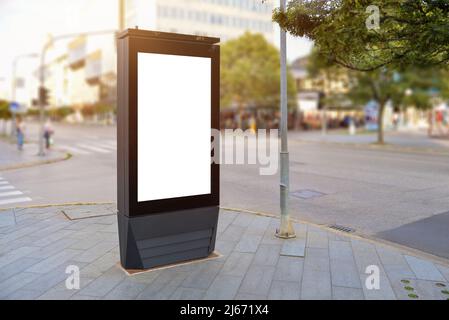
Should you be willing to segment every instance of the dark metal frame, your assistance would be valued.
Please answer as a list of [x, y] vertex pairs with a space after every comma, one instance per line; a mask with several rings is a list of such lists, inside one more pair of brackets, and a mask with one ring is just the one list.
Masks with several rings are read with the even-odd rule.
[[[119, 118], [125, 120], [118, 123], [118, 206], [119, 212], [128, 216], [134, 216], [171, 211], [215, 206], [219, 206], [219, 164], [211, 163], [211, 190], [210, 194], [137, 202], [137, 195], [137, 138], [137, 98], [138, 94], [137, 63], [138, 52], [166, 54], [187, 56], [206, 57], [211, 58], [211, 128], [219, 130], [219, 105], [220, 93], [219, 88], [220, 66], [220, 55], [219, 46], [214, 44], [219, 42], [219, 38], [203, 37], [129, 29], [118, 35], [118, 49], [123, 59], [118, 65], [122, 74], [130, 75], [119, 80], [118, 87], [118, 104], [128, 106], [128, 108], [119, 108]], [[219, 152], [218, 148], [213, 152]], [[127, 41], [126, 45], [123, 41]]]

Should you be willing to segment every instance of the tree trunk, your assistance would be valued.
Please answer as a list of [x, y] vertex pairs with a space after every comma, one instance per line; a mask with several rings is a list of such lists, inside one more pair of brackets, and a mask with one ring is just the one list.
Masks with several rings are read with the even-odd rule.
[[378, 134], [377, 139], [377, 143], [380, 144], [384, 144], [384, 132], [383, 121], [384, 115], [385, 103], [383, 103], [379, 102], [378, 119], [377, 118], [378, 126], [377, 132]]

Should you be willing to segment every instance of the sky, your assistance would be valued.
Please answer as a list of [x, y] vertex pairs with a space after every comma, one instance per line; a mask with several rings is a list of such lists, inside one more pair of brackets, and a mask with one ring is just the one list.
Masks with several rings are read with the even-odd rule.
[[[2, 42], [0, 53], [0, 97], [9, 95], [11, 84], [12, 64], [15, 56], [31, 53], [39, 53], [50, 31], [53, 35], [103, 30], [112, 30], [117, 28], [118, 14], [118, 7], [117, 0], [0, 0], [0, 35]], [[312, 45], [309, 40], [296, 38], [289, 35], [287, 39], [287, 57], [289, 61], [308, 54]], [[36, 70], [38, 63], [38, 59], [26, 58], [19, 61], [17, 69], [17, 73], [19, 77], [31, 70]], [[275, 44], [279, 46], [279, 28], [275, 26]]]

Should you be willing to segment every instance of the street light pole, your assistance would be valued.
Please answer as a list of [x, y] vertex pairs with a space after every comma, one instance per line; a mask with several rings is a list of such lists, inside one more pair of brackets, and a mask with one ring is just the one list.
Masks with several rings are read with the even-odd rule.
[[125, 26], [125, 0], [118, 0], [119, 2], [119, 31], [120, 31], [124, 30]]
[[[35, 58], [39, 56], [35, 53], [30, 53], [28, 54], [20, 55], [15, 57], [13, 61], [12, 76], [11, 80], [12, 84], [11, 90], [11, 100], [12, 102], [16, 102], [16, 82], [17, 84], [16, 74], [18, 61], [23, 58]], [[16, 116], [14, 111], [12, 114], [12, 118], [11, 135], [12, 137], [15, 133], [16, 125], [15, 120]]]
[[[292, 225], [290, 219], [288, 207], [289, 183], [289, 158], [287, 134], [288, 128], [287, 94], [287, 72], [286, 49], [286, 31], [280, 27], [280, 66], [281, 70], [280, 91], [281, 96], [280, 98], [281, 120], [280, 118], [281, 140], [280, 165], [281, 174], [280, 181], [280, 203], [281, 215], [280, 228], [276, 232], [276, 236], [280, 238], [292, 238], [296, 236]], [[286, 6], [286, 0], [280, 0], [280, 10], [285, 12]]]
[[44, 126], [45, 114], [44, 110], [45, 106], [45, 100], [41, 93], [45, 85], [45, 58], [47, 50], [52, 46], [53, 41], [51, 37], [50, 37], [45, 44], [43, 48], [41, 53], [41, 57], [39, 75], [39, 114], [39, 121], [40, 125], [39, 136], [39, 147], [38, 156], [45, 156], [44, 139]]

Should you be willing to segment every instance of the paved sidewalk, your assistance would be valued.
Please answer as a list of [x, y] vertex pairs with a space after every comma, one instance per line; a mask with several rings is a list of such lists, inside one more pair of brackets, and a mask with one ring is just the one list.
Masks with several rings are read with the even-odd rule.
[[4, 170], [25, 167], [57, 161], [66, 159], [67, 154], [63, 152], [55, 150], [49, 150], [46, 155], [42, 157], [38, 156], [38, 145], [35, 143], [26, 143], [23, 150], [21, 151], [18, 150], [16, 145], [8, 142], [4, 140], [0, 140], [0, 170]]
[[[393, 247], [307, 224], [295, 224], [297, 238], [293, 240], [281, 240], [274, 237], [274, 231], [279, 222], [276, 218], [221, 210], [216, 248], [222, 257], [128, 276], [118, 265], [119, 257], [116, 218], [111, 205], [84, 206], [34, 208], [0, 211], [0, 299], [7, 299], [449, 299], [449, 263], [421, 257]], [[80, 290], [69, 290], [65, 288], [66, 267], [73, 264], [80, 268], [81, 286]], [[368, 276], [365, 271], [371, 264], [380, 268], [380, 290], [368, 290], [364, 284]], [[92, 217], [97, 212], [104, 216]]]

